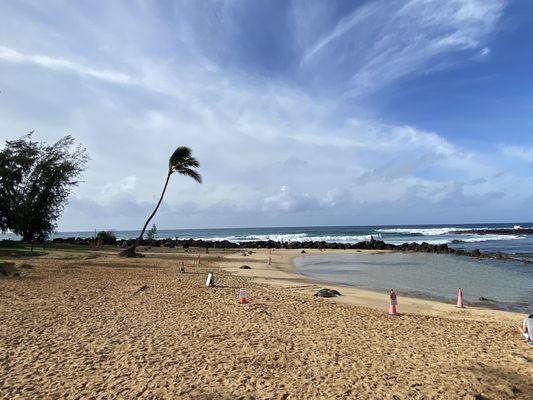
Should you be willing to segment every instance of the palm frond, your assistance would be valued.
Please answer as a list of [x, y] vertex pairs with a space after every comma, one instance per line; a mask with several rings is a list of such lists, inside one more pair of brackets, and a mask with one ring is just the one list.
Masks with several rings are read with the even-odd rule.
[[177, 171], [177, 172], [183, 175], [191, 177], [193, 179], [199, 183], [202, 183], [202, 178], [200, 174], [196, 171], [188, 168], [184, 168]]
[[169, 162], [170, 166], [177, 165], [181, 163], [185, 160], [192, 158], [191, 153], [191, 149], [185, 146], [179, 146], [181, 147], [177, 147], [171, 156]]
[[201, 165], [199, 163], [192, 155], [191, 149], [185, 146], [179, 146], [174, 152], [171, 156], [169, 160], [169, 173], [177, 172], [184, 175], [188, 176], [200, 183], [202, 182], [201, 176], [195, 169]]

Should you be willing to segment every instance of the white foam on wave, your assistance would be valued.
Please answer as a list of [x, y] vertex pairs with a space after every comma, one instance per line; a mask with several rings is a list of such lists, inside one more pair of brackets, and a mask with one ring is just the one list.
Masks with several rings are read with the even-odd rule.
[[511, 235], [480, 235], [477, 237], [472, 237], [466, 238], [456, 239], [457, 241], [466, 242], [473, 242], [471, 243], [479, 242], [491, 241], [514, 240], [518, 240], [525, 239], [525, 237], [523, 236]]
[[308, 234], [302, 233], [296, 233], [294, 234], [268, 234], [246, 235], [242, 236], [236, 235], [221, 237], [212, 237], [196, 238], [196, 240], [217, 241], [222, 241], [226, 240], [232, 242], [239, 242], [262, 241], [266, 241], [270, 240], [279, 242], [282, 241], [300, 241], [306, 238]]
[[[487, 227], [467, 228], [446, 227], [444, 228], [389, 228], [377, 229], [376, 232], [385, 233], [408, 234], [416, 234], [426, 236], [436, 236], [449, 234], [455, 232], [486, 230], [491, 229]], [[521, 226], [517, 225], [513, 227], [501, 228], [502, 229], [515, 230], [519, 229], [523, 229]]]
[[409, 241], [403, 240], [395, 240], [389, 241], [385, 240], [386, 243], [397, 245], [401, 245], [405, 243], [416, 243], [418, 244], [427, 243], [432, 245], [449, 244], [454, 240], [448, 239], [435, 239], [433, 240], [407, 240]]
[[[472, 229], [449, 227], [444, 228], [396, 228], [378, 229], [375, 231], [382, 233], [410, 234], [417, 234], [425, 236], [434, 236], [445, 235], [457, 231], [466, 231]], [[484, 228], [475, 228], [478, 229], [486, 229]]]
[[305, 241], [319, 241], [343, 243], [355, 243], [363, 241], [367, 241], [371, 239], [371, 235], [354, 235], [350, 236], [346, 235], [340, 236], [324, 236], [308, 237]]
[[[223, 241], [225, 240], [236, 243], [257, 241], [266, 241], [270, 240], [278, 242], [292, 242], [296, 241], [301, 242], [319, 241], [343, 243], [355, 243], [371, 239], [371, 235], [348, 235], [326, 236], [309, 236], [305, 233], [297, 233], [293, 234], [263, 234], [240, 236], [210, 237], [197, 238], [194, 240], [217, 241]], [[183, 237], [177, 239], [189, 239]]]
[[[274, 233], [270, 234], [235, 235], [214, 237], [202, 237], [194, 238], [195, 240], [214, 241], [227, 241], [237, 243], [243, 243], [255, 241], [266, 241], [270, 240], [278, 242], [308, 242], [313, 241], [317, 242], [322, 241], [332, 243], [343, 243], [348, 244], [371, 240], [371, 235], [336, 235], [310, 236], [306, 233], [293, 233], [279, 234]], [[429, 239], [419, 239], [413, 240], [396, 238], [392, 240], [383, 239], [387, 243], [395, 244], [412, 243], [427, 243], [436, 245], [441, 244], [449, 244], [455, 242], [476, 242], [497, 241], [525, 239], [525, 236], [511, 235], [484, 235], [462, 234], [460, 235], [449, 235], [441, 238]], [[460, 230], [455, 228], [418, 229], [417, 232], [421, 236], [442, 236], [447, 233], [435, 233], [435, 231], [443, 232], [444, 230], [451, 231]], [[189, 239], [190, 235], [186, 237], [175, 237], [172, 239], [184, 240]], [[398, 228], [399, 230], [412, 232], [416, 229], [408, 229]], [[426, 233], [420, 233], [423, 229]], [[379, 239], [374, 235], [374, 239]]]
[[457, 243], [463, 242], [466, 243], [472, 243], [492, 241], [514, 240], [518, 240], [525, 239], [525, 236], [509, 235], [480, 235], [477, 237], [445, 238], [441, 239], [419, 240], [400, 240], [384, 241], [391, 244], [400, 245], [404, 243], [415, 243], [420, 244], [425, 242], [426, 243], [435, 245]]

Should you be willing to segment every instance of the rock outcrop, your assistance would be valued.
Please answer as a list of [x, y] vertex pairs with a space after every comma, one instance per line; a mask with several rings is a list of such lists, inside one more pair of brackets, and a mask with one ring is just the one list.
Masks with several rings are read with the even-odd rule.
[[[335, 243], [323, 241], [284, 241], [262, 240], [246, 242], [231, 242], [227, 240], [217, 241], [199, 240], [191, 239], [171, 239], [143, 240], [139, 246], [144, 246], [188, 249], [193, 248], [234, 249], [238, 250], [251, 249], [302, 249], [301, 253], [305, 255], [305, 249], [316, 249], [323, 250], [330, 249], [353, 250], [387, 250], [391, 251], [447, 254], [480, 258], [489, 258], [503, 260], [512, 260], [527, 263], [533, 263], [531, 260], [513, 257], [504, 253], [488, 253], [482, 252], [477, 249], [471, 251], [450, 247], [446, 244], [431, 244], [426, 242], [420, 243], [411, 242], [398, 245], [387, 243], [381, 240], [374, 240], [355, 243]], [[52, 243], [87, 245], [93, 244], [92, 239], [74, 238], [55, 238]], [[136, 239], [118, 241], [117, 247], [126, 247], [132, 245]]]

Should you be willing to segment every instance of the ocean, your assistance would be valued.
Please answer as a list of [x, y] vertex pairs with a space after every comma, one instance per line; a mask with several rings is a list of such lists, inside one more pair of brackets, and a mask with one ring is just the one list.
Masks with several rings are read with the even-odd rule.
[[[395, 288], [398, 294], [429, 298], [450, 302], [454, 301], [458, 287], [462, 287], [467, 304], [524, 312], [533, 312], [533, 265], [514, 261], [484, 260], [439, 254], [406, 254], [382, 255], [327, 255], [303, 257], [295, 262], [296, 271], [326, 282], [340, 283], [380, 291]], [[533, 235], [517, 234], [506, 235], [465, 233], [461, 235], [458, 231], [513, 228], [517, 226], [533, 229], [533, 223], [509, 223], [505, 224], [470, 224], [391, 226], [361, 226], [250, 228], [163, 230], [157, 231], [156, 238], [199, 239], [217, 241], [226, 240], [234, 242], [243, 242], [261, 240], [290, 241], [320, 241], [346, 243], [353, 243], [373, 238], [394, 244], [410, 242], [437, 244], [447, 244], [453, 248], [469, 250], [478, 249], [483, 252], [500, 252], [527, 259], [533, 260]], [[50, 237], [93, 237], [95, 232], [57, 232]], [[139, 231], [115, 231], [117, 238], [126, 239], [138, 237]], [[16, 238], [12, 235], [2, 234], [0, 239]], [[479, 300], [485, 297], [489, 302]]]

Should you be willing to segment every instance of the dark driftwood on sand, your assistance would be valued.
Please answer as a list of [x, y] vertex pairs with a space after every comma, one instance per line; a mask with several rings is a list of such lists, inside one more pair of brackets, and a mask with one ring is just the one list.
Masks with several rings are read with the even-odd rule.
[[137, 295], [147, 290], [148, 288], [149, 290], [149, 286], [147, 285], [143, 285], [143, 286], [138, 289], [138, 290], [133, 293], [133, 296]]

